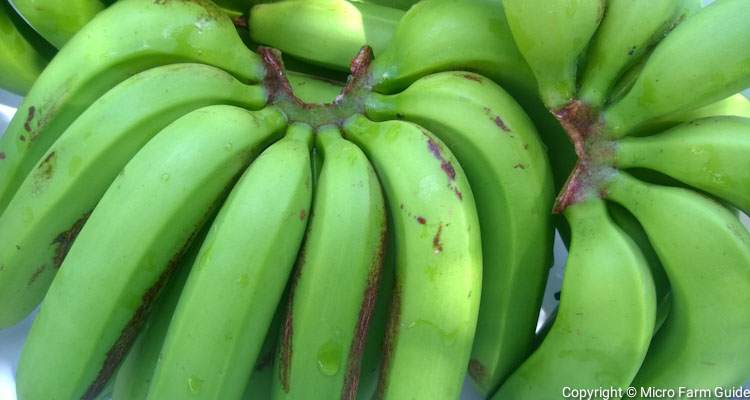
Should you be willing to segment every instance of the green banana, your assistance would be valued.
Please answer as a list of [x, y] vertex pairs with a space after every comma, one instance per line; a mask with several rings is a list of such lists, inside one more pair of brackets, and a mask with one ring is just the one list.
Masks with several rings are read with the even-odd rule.
[[671, 291], [668, 278], [660, 261], [643, 228], [635, 217], [623, 207], [616, 203], [608, 202], [607, 207], [610, 217], [617, 225], [621, 229], [632, 239], [639, 248], [647, 261], [655, 287], [656, 301], [656, 317], [654, 331], [658, 332], [669, 314], [671, 307]]
[[206, 233], [202, 233], [195, 239], [187, 253], [183, 256], [159, 297], [155, 300], [150, 314], [137, 338], [119, 368], [117, 374], [113, 377], [114, 381], [112, 400], [145, 400], [154, 371], [168, 327], [184, 286]]
[[672, 309], [664, 324], [654, 338], [648, 354], [632, 385], [638, 387], [673, 388], [710, 388], [743, 384], [750, 376], [750, 360], [738, 355], [747, 353], [750, 348], [746, 333], [750, 328], [750, 314], [745, 306], [750, 300], [750, 234], [737, 218], [722, 205], [689, 190], [646, 184], [621, 171], [608, 183], [607, 196], [627, 208], [641, 223], [664, 267], [672, 288]]
[[359, 145], [372, 161], [381, 181], [392, 213], [396, 255], [396, 279], [391, 306], [389, 325], [383, 350], [384, 356], [377, 393], [378, 398], [393, 399], [411, 398], [417, 392], [421, 398], [438, 399], [458, 398], [469, 361], [481, 294], [482, 256], [478, 218], [471, 189], [461, 167], [444, 144], [421, 127], [401, 121], [373, 122], [361, 115], [354, 115], [343, 123], [345, 137]]
[[694, 109], [711, 103], [738, 92], [750, 86], [750, 42], [750, 24], [746, 23], [750, 15], [750, 2], [743, 0], [719, 0], [708, 6], [676, 27], [654, 50], [630, 91], [620, 100], [604, 111], [601, 117], [604, 125], [604, 133], [613, 138], [624, 136], [653, 119], [682, 110]]
[[304, 247], [294, 275], [286, 313], [282, 327], [282, 338], [274, 368], [273, 399], [317, 399], [330, 398], [355, 399], [358, 387], [361, 359], [368, 327], [375, 304], [386, 234], [384, 202], [377, 177], [364, 153], [354, 144], [341, 138], [338, 128], [326, 125], [317, 132], [316, 146], [323, 156], [323, 164], [316, 190], [314, 205]]
[[590, 106], [600, 108], [608, 99], [610, 89], [625, 70], [633, 65], [656, 43], [664, 36], [666, 31], [686, 17], [687, 10], [680, 7], [680, 0], [608, 0], [605, 15], [586, 53], [586, 65], [582, 72], [580, 87], [577, 97]]
[[204, 399], [239, 399], [244, 392], [295, 261], [308, 221], [312, 192], [310, 149], [313, 140], [311, 127], [304, 124], [292, 124], [285, 137], [265, 150], [242, 176], [222, 207], [208, 234], [189, 277], [169, 327], [148, 394], [147, 399], [185, 399], [193, 397]]
[[72, 37], [101, 11], [105, 9], [106, 4], [99, 0], [76, 0], [70, 1], [48, 0], [10, 0], [16, 9], [31, 26], [50, 43], [59, 49], [63, 47]]
[[294, 95], [306, 103], [319, 104], [325, 104], [332, 103], [341, 92], [343, 86], [335, 82], [322, 79], [309, 75], [291, 71], [287, 71], [286, 76], [293, 90]]
[[235, 178], [249, 162], [276, 134], [287, 121], [275, 107], [252, 113], [233, 106], [209, 106], [187, 114], [168, 126], [153, 139], [128, 163], [97, 205], [65, 259], [42, 304], [22, 352], [17, 377], [19, 397], [30, 400], [45, 399], [93, 398], [112, 374], [130, 346], [149, 311], [151, 303], [175, 265], [171, 260], [180, 255]]
[[580, 389], [626, 388], [636, 374], [647, 352], [654, 327], [656, 302], [654, 285], [646, 261], [637, 246], [609, 217], [603, 200], [591, 199], [571, 205], [564, 212], [572, 230], [572, 238], [562, 288], [562, 296], [557, 317], [541, 345], [507, 380], [493, 398], [498, 400], [559, 399], [565, 395], [564, 387]]
[[[287, 300], [286, 302], [287, 294], [285, 291], [274, 315], [257, 358], [242, 398], [246, 400], [270, 399], [272, 395], [273, 370], [273, 364], [274, 358], [277, 352], [280, 336], [282, 318], [286, 310]], [[289, 285], [287, 282], [287, 292]]]
[[361, 47], [366, 44], [373, 48], [376, 55], [380, 54], [390, 42], [396, 25], [403, 15], [403, 11], [379, 5], [341, 0], [287, 0], [272, 3], [255, 5], [251, 10], [249, 18], [250, 37], [256, 42], [281, 49], [285, 52], [305, 61], [348, 72], [350, 63]]
[[28, 40], [23, 27], [19, 27], [14, 18], [14, 11], [7, 2], [3, 0], [0, 4], [0, 88], [7, 90], [22, 96], [27, 93], [39, 75], [48, 63], [48, 59]]
[[130, 76], [151, 67], [170, 63], [194, 61], [213, 65], [231, 72], [241, 80], [257, 82], [263, 79], [264, 71], [260, 58], [249, 50], [239, 38], [231, 21], [212, 3], [202, 0], [173, 1], [121, 0], [99, 14], [88, 24], [58, 54], [40, 76], [20, 107], [0, 141], [0, 213], [4, 209], [18, 187], [37, 162], [57, 138], [79, 114], [111, 87]]
[[413, 6], [402, 18], [387, 49], [374, 60], [371, 67], [372, 83], [376, 91], [383, 93], [392, 93], [400, 91], [419, 78], [435, 72], [454, 70], [465, 70], [479, 73], [492, 79], [518, 98], [525, 105], [536, 95], [536, 83], [531, 71], [518, 50], [509, 29], [503, 8], [492, 2], [469, 0], [423, 0]]
[[693, 110], [676, 112], [649, 122], [631, 134], [634, 136], [639, 136], [648, 135], [665, 131], [683, 123], [707, 117], [722, 116], [737, 116], [746, 118], [750, 118], [750, 99], [741, 93], [738, 93], [717, 102]]
[[361, 1], [367, 3], [378, 4], [384, 6], [405, 10], [407, 10], [412, 6], [421, 0], [351, 0], [354, 2]]
[[558, 109], [565, 105], [575, 97], [578, 67], [590, 40], [598, 28], [605, 9], [606, 0], [502, 0], [506, 11], [508, 24], [520, 51], [532, 69], [539, 85], [539, 92], [544, 103], [549, 109]]
[[750, 134], [750, 118], [724, 116], [696, 120], [676, 127], [662, 133], [647, 137], [627, 137], [619, 140], [615, 149], [616, 165], [620, 168], [647, 168], [660, 172], [687, 184], [726, 200], [746, 213], [750, 213]]
[[0, 241], [0, 265], [5, 266], [0, 272], [0, 328], [12, 325], [26, 316], [40, 302], [80, 228], [101, 197], [123, 167], [144, 144], [172, 121], [195, 109], [217, 103], [222, 103], [257, 109], [263, 106], [267, 98], [265, 90], [259, 87], [244, 85], [222, 70], [202, 64], [171, 64], [142, 72], [120, 83], [96, 101], [77, 118], [51, 147], [22, 184], [0, 218], [0, 236], [14, 239]]
[[530, 353], [551, 257], [552, 231], [549, 212], [553, 201], [552, 176], [543, 146], [533, 125], [521, 108], [505, 91], [487, 78], [467, 72], [442, 72], [419, 79], [400, 94], [386, 96], [373, 93], [364, 103], [367, 116], [376, 120], [401, 119], [416, 123], [432, 132], [446, 144], [459, 160], [471, 185], [480, 219], [484, 265], [481, 304], [470, 368], [471, 375], [483, 394], [491, 393]]

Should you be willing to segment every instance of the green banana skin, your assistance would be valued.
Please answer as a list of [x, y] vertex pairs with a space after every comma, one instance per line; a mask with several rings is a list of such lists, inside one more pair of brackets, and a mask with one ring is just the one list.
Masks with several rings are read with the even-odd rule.
[[1, 1], [0, 6], [0, 88], [7, 90], [22, 96], [27, 93], [39, 75], [47, 64], [48, 59], [39, 52], [33, 44], [29, 42], [23, 32], [13, 20], [13, 10], [6, 1]]
[[636, 374], [647, 351], [654, 327], [656, 302], [654, 284], [646, 261], [635, 243], [609, 219], [604, 201], [592, 199], [571, 205], [564, 213], [572, 228], [572, 240], [563, 281], [561, 301], [556, 319], [540, 347], [512, 374], [492, 399], [560, 399], [563, 387], [580, 388], [626, 388]]
[[430, 399], [447, 399], [458, 398], [469, 361], [481, 295], [482, 257], [478, 218], [471, 189], [461, 167], [444, 144], [423, 128], [403, 121], [373, 122], [361, 115], [354, 115], [343, 123], [345, 137], [360, 146], [370, 158], [381, 181], [392, 215], [396, 254], [396, 279], [391, 306], [389, 325], [383, 351], [384, 355], [376, 397], [387, 399], [421, 398]]
[[539, 92], [544, 103], [549, 109], [557, 109], [569, 102], [576, 94], [576, 81], [579, 61], [586, 49], [591, 38], [596, 31], [602, 18], [606, 4], [605, 0], [502, 0], [506, 12], [508, 24], [520, 51], [532, 69], [539, 85]]
[[636, 218], [626, 209], [618, 204], [613, 202], [608, 202], [607, 207], [610, 217], [617, 225], [621, 229], [632, 239], [641, 251], [649, 267], [655, 288], [656, 300], [656, 318], [655, 322], [654, 333], [658, 332], [669, 314], [671, 307], [671, 291], [668, 278], [655, 250], [649, 241], [646, 233]]
[[648, 354], [632, 385], [638, 387], [675, 388], [711, 388], [743, 384], [750, 376], [750, 360], [740, 355], [746, 354], [750, 348], [746, 333], [750, 327], [750, 315], [745, 306], [750, 300], [750, 235], [738, 218], [720, 204], [689, 190], [648, 184], [621, 172], [612, 179], [607, 188], [608, 198], [622, 204], [639, 220], [664, 267], [672, 288], [672, 309], [664, 324], [654, 338]]
[[533, 74], [518, 50], [509, 29], [503, 8], [492, 2], [461, 0], [423, 0], [413, 6], [402, 18], [387, 49], [375, 59], [371, 67], [372, 81], [375, 90], [381, 93], [394, 93], [402, 90], [421, 77], [438, 71], [465, 70], [479, 73], [492, 79], [514, 95], [524, 104], [536, 95], [536, 84]]
[[270, 399], [272, 395], [273, 385], [272, 386], [274, 369], [273, 364], [274, 358], [277, 352], [279, 342], [282, 319], [286, 310], [289, 282], [287, 282], [287, 290], [281, 300], [269, 328], [260, 351], [256, 360], [255, 365], [243, 395], [242, 399], [249, 400], [266, 399]]
[[605, 103], [610, 89], [618, 77], [644, 55], [653, 44], [662, 38], [669, 27], [684, 18], [685, 14], [677, 14], [687, 10], [679, 8], [681, 0], [607, 0], [606, 13], [587, 51], [585, 68], [582, 72], [581, 87], [577, 97], [592, 107], [599, 108]]
[[725, 116], [700, 119], [681, 125], [659, 134], [647, 137], [627, 137], [619, 140], [615, 151], [616, 165], [621, 168], [647, 168], [652, 169], [726, 200], [746, 213], [750, 213], [750, 124], [750, 118]]
[[329, 398], [356, 399], [362, 354], [365, 344], [366, 334], [375, 304], [386, 236], [384, 202], [377, 176], [364, 153], [354, 144], [342, 138], [338, 128], [326, 125], [316, 133], [316, 147], [322, 154], [323, 164], [316, 190], [310, 225], [293, 280], [288, 306], [282, 329], [283, 335], [274, 369], [274, 399], [320, 399]]
[[[384, 6], [404, 10], [408, 10], [412, 6], [421, 0], [364, 0], [360, 2], [367, 3], [378, 4]], [[354, 2], [358, 2], [358, 0], [351, 0]]]
[[146, 398], [157, 361], [170, 322], [186, 281], [204, 238], [206, 229], [204, 227], [204, 232], [195, 239], [187, 253], [183, 256], [175, 270], [156, 300], [145, 324], [119, 368], [114, 380], [112, 400], [142, 400]]
[[23, 17], [37, 32], [58, 49], [63, 47], [77, 32], [107, 6], [100, 0], [76, 0], [70, 1], [48, 0], [10, 0], [15, 8]]
[[277, 135], [286, 122], [285, 118], [275, 107], [254, 113], [233, 106], [210, 106], [191, 112], [171, 124], [139, 151], [123, 170], [107, 191], [88, 220], [64, 261], [42, 304], [23, 349], [17, 374], [18, 396], [27, 400], [46, 399], [93, 398], [108, 379], [133, 341], [148, 312], [151, 301], [165, 281], [175, 264], [170, 261], [182, 253], [226, 190], [254, 156]]
[[235, 186], [215, 220], [198, 256], [170, 324], [149, 391], [147, 399], [240, 399], [246, 387], [299, 250], [308, 221], [312, 192], [312, 178], [310, 154], [313, 139], [312, 128], [304, 124], [292, 124], [283, 139], [272, 145], [257, 158]]
[[457, 157], [465, 171], [474, 195], [480, 220], [484, 263], [481, 305], [469, 370], [480, 391], [485, 395], [494, 392], [500, 384], [530, 353], [549, 266], [551, 262], [552, 227], [549, 213], [553, 200], [553, 182], [544, 147], [532, 123], [517, 103], [501, 88], [487, 78], [467, 72], [443, 72], [421, 78], [403, 92], [388, 96], [372, 94], [366, 102], [366, 115], [374, 120], [403, 119], [417, 124], [431, 131], [446, 144]]
[[750, 25], [746, 22], [750, 14], [750, 2], [743, 0], [722, 0], [713, 3], [679, 25], [655, 48], [631, 90], [619, 101], [606, 110], [602, 116], [605, 134], [613, 138], [625, 136], [651, 120], [682, 110], [694, 109], [714, 102], [750, 87], [750, 40]]
[[646, 124], [633, 133], [631, 136], [644, 136], [662, 132], [684, 123], [703, 118], [718, 116], [737, 116], [746, 118], [750, 118], [750, 99], [741, 93], [739, 93], [719, 101], [697, 109], [677, 112], [657, 119]]
[[332, 103], [341, 92], [343, 85], [339, 84], [335, 82], [318, 78], [314, 76], [302, 73], [290, 71], [286, 71], [286, 75], [293, 90], [294, 95], [306, 103], [319, 104], [323, 104]]
[[380, 54], [387, 46], [404, 11], [374, 4], [341, 0], [287, 0], [272, 3], [255, 5], [250, 11], [249, 24], [251, 38], [256, 42], [280, 49], [302, 60], [334, 69], [348, 71], [350, 62], [364, 44], [371, 46], [376, 55]]
[[88, 24], [58, 54], [39, 77], [0, 140], [0, 192], [0, 213], [5, 208], [18, 187], [42, 156], [57, 138], [90, 104], [115, 85], [131, 75], [158, 65], [179, 62], [197, 62], [209, 64], [226, 70], [241, 80], [255, 82], [262, 80], [264, 73], [260, 58], [242, 44], [231, 21], [212, 3], [202, 0], [175, 1], [121, 0], [100, 13]]
[[222, 70], [204, 64], [171, 64], [142, 72], [120, 83], [95, 102], [76, 119], [47, 152], [20, 187], [0, 218], [0, 237], [14, 238], [0, 242], [0, 265], [5, 266], [0, 272], [0, 328], [10, 326], [21, 320], [37, 306], [42, 299], [65, 255], [88, 215], [120, 171], [140, 148], [162, 129], [181, 116], [191, 111], [208, 105], [224, 103], [254, 109], [262, 108], [266, 100], [266, 92], [261, 87], [244, 85]]

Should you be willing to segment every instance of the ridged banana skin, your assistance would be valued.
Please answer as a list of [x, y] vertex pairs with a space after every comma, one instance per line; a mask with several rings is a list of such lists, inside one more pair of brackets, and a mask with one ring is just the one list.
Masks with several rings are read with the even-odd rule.
[[750, 118], [750, 99], [741, 93], [738, 93], [719, 101], [693, 110], [677, 112], [657, 119], [650, 122], [631, 135], [632, 136], [639, 136], [648, 135], [665, 131], [683, 123], [707, 117], [722, 116], [734, 116]]
[[621, 168], [648, 168], [660, 172], [687, 184], [726, 200], [746, 213], [750, 213], [750, 134], [750, 118], [724, 116], [700, 119], [681, 125], [659, 134], [647, 137], [627, 137], [618, 141], [615, 152], [616, 164]]
[[286, 313], [282, 328], [282, 338], [275, 364], [273, 399], [356, 399], [362, 357], [367, 331], [374, 308], [383, 258], [386, 234], [384, 201], [378, 178], [364, 153], [354, 144], [342, 138], [338, 127], [324, 126], [316, 134], [316, 147], [323, 156], [323, 164], [316, 190], [310, 225], [302, 252], [294, 275]]
[[1, 1], [0, 6], [0, 88], [7, 90], [22, 96], [26, 94], [46, 65], [48, 61], [24, 36], [11, 19], [11, 13], [15, 12], [6, 1]]
[[188, 276], [193, 265], [205, 235], [199, 235], [190, 246], [189, 251], [184, 255], [164, 288], [155, 301], [151, 312], [137, 338], [120, 366], [116, 375], [112, 378], [114, 382], [111, 400], [145, 400], [156, 364], [173, 314]]
[[746, 23], [750, 15], [750, 2], [743, 0], [719, 0], [708, 6], [678, 26], [655, 48], [634, 85], [627, 95], [608, 109], [602, 116], [605, 127], [605, 133], [611, 137], [622, 137], [650, 120], [675, 112], [697, 108], [711, 103], [750, 87], [750, 24]]
[[286, 75], [292, 87], [295, 96], [307, 103], [320, 104], [332, 103], [341, 92], [343, 85], [307, 74], [290, 71], [286, 71]]
[[95, 102], [80, 115], [51, 147], [22, 184], [0, 218], [0, 237], [9, 238], [0, 242], [0, 290], [0, 327], [7, 327], [23, 319], [42, 299], [66, 253], [89, 214], [120, 171], [145, 143], [171, 122], [193, 110], [213, 104], [228, 104], [254, 109], [262, 108], [266, 100], [266, 93], [261, 87], [244, 85], [222, 70], [204, 64], [171, 64], [142, 72], [120, 83]]
[[41, 35], [58, 49], [63, 47], [76, 33], [101, 11], [105, 9], [106, 4], [99, 0], [70, 0], [66, 1], [52, 0], [9, 0], [26, 21]]
[[586, 64], [581, 75], [580, 90], [577, 97], [590, 106], [600, 108], [608, 98], [610, 89], [623, 72], [643, 56], [653, 44], [659, 41], [670, 26], [685, 17], [684, 9], [680, 9], [680, 0], [608, 0], [605, 15], [586, 53]]
[[750, 339], [747, 334], [750, 329], [750, 314], [745, 306], [750, 300], [750, 235], [738, 218], [720, 204], [689, 190], [644, 183], [620, 171], [607, 188], [609, 198], [628, 208], [643, 226], [667, 273], [672, 289], [672, 309], [666, 321], [653, 340], [647, 356], [632, 386], [667, 388], [711, 388], [743, 384], [750, 376], [750, 360], [745, 356], [750, 350]]
[[544, 147], [533, 125], [521, 108], [505, 91], [487, 78], [467, 72], [443, 72], [421, 78], [400, 94], [385, 96], [374, 94], [366, 104], [366, 114], [375, 120], [402, 119], [415, 123], [429, 130], [444, 142], [457, 157], [465, 171], [474, 195], [481, 225], [484, 269], [482, 297], [470, 368], [471, 375], [483, 394], [491, 393], [530, 353], [549, 266], [551, 261], [552, 228], [550, 214], [554, 195], [552, 176]]
[[645, 259], [635, 243], [610, 220], [603, 200], [591, 199], [568, 207], [564, 214], [572, 228], [572, 240], [563, 280], [561, 303], [555, 322], [540, 347], [508, 379], [493, 398], [498, 400], [561, 399], [564, 387], [586, 389], [627, 387], [636, 374], [647, 351], [654, 327], [656, 302], [654, 284]]
[[612, 220], [621, 229], [631, 238], [641, 251], [649, 267], [654, 284], [656, 299], [656, 317], [654, 331], [658, 332], [669, 314], [671, 307], [671, 291], [668, 278], [659, 258], [650, 242], [646, 233], [636, 218], [626, 209], [620, 205], [613, 202], [607, 202], [607, 209]]
[[521, 53], [532, 69], [539, 85], [540, 96], [547, 107], [554, 109], [564, 105], [576, 95], [576, 86], [579, 60], [583, 55], [603, 16], [606, 4], [606, 0], [502, 0], [510, 29]]
[[479, 223], [472, 193], [463, 170], [445, 145], [422, 127], [402, 121], [374, 122], [356, 114], [343, 123], [345, 137], [362, 147], [377, 171], [392, 213], [396, 256], [396, 279], [391, 306], [389, 325], [383, 351], [384, 355], [376, 397], [387, 399], [421, 398], [428, 399], [455, 399], [459, 396], [469, 360], [479, 307], [481, 293], [482, 259]]
[[286, 53], [312, 63], [347, 72], [352, 60], [362, 46], [370, 45], [377, 57], [386, 48], [404, 12], [393, 8], [372, 4], [342, 0], [287, 0], [257, 5], [250, 10], [249, 25], [251, 38], [256, 42], [278, 48]]
[[150, 302], [168, 277], [172, 260], [181, 254], [228, 187], [256, 154], [276, 136], [285, 123], [285, 117], [273, 107], [254, 113], [232, 106], [212, 106], [193, 111], [171, 124], [152, 140], [129, 162], [100, 201], [72, 247], [44, 300], [22, 351], [17, 377], [19, 398], [52, 400], [93, 397], [113, 372], [132, 343], [149, 310]]
[[308, 220], [312, 196], [312, 178], [310, 154], [313, 139], [312, 128], [303, 124], [292, 124], [285, 137], [268, 148], [256, 159], [237, 184], [222, 207], [202, 247], [172, 319], [148, 394], [148, 399], [240, 399], [246, 386], [300, 249]]
[[25, 177], [57, 138], [90, 104], [115, 85], [134, 74], [159, 65], [180, 62], [196, 62], [209, 64], [226, 70], [244, 81], [261, 81], [264, 74], [262, 64], [258, 56], [245, 47], [230, 20], [215, 5], [205, 0], [176, 0], [160, 1], [138, 0], [121, 0], [99, 14], [87, 25], [58, 54], [40, 76], [27, 96], [0, 141], [0, 208], [1, 212]]
[[387, 50], [374, 60], [371, 67], [372, 80], [375, 90], [381, 93], [394, 93], [402, 90], [421, 77], [435, 72], [457, 70], [466, 70], [479, 73], [492, 79], [516, 96], [523, 96], [522, 102], [530, 96], [536, 97], [536, 84], [533, 74], [516, 46], [507, 23], [503, 9], [497, 2], [490, 2], [470, 0], [423, 0], [413, 6], [401, 20]]

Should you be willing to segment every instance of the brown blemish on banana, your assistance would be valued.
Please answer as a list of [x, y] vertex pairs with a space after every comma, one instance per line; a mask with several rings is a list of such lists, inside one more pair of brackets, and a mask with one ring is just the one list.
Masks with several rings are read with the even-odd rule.
[[288, 393], [290, 389], [290, 379], [291, 365], [293, 350], [292, 346], [293, 330], [293, 313], [294, 297], [297, 285], [301, 275], [305, 262], [305, 248], [303, 246], [298, 255], [296, 264], [289, 291], [286, 314], [282, 322], [279, 355], [280, 366], [279, 371], [279, 379], [284, 392]]
[[54, 239], [52, 243], [55, 247], [55, 254], [53, 260], [53, 268], [59, 268], [63, 262], [72, 245], [92, 212], [87, 212], [80, 218], [67, 230], [61, 233]]
[[370, 268], [367, 284], [360, 307], [359, 315], [357, 323], [350, 348], [347, 364], [347, 368], [341, 398], [344, 400], [353, 400], [357, 398], [357, 393], [361, 368], [361, 362], [364, 351], [368, 329], [375, 307], [386, 246], [387, 235], [387, 231], [384, 225], [380, 237], [379, 246]]
[[302, 221], [304, 221], [307, 215], [305, 208], [301, 209], [299, 215], [299, 219]]
[[52, 150], [44, 159], [37, 168], [39, 177], [44, 180], [49, 180], [53, 175], [56, 158], [56, 152]]
[[401, 312], [401, 287], [398, 275], [397, 275], [394, 285], [388, 323], [383, 344], [382, 352], [383, 356], [375, 398], [379, 399], [383, 399], [388, 385], [388, 380], [393, 354], [395, 350], [396, 342], [399, 332]]
[[469, 363], [468, 370], [469, 374], [473, 379], [476, 383], [481, 383], [485, 381], [487, 377], [487, 369], [479, 360], [475, 359], [471, 359]]
[[31, 286], [37, 279], [42, 273], [45, 269], [45, 265], [42, 265], [34, 271], [30, 277], [29, 282], [28, 280], [27, 286]]
[[452, 163], [444, 158], [441, 151], [440, 146], [436, 141], [425, 132], [428, 139], [428, 148], [431, 153], [440, 161], [440, 166], [443, 171], [448, 177], [450, 181], [455, 180], [456, 173]]
[[249, 26], [247, 18], [243, 15], [239, 15], [232, 18], [232, 21], [235, 27], [238, 28], [243, 29], [247, 29]]
[[5, 153], [4, 152], [0, 152], [0, 160], [4, 160], [6, 157]]
[[436, 233], [433, 238], [432, 245], [433, 245], [434, 253], [441, 253], [443, 250], [443, 246], [441, 242], [441, 236], [443, 227], [443, 223], [439, 224], [438, 229]]
[[131, 347], [151, 310], [152, 305], [183, 257], [188, 248], [198, 234], [205, 218], [197, 225], [191, 235], [183, 245], [175, 254], [154, 283], [143, 295], [140, 304], [129, 321], [124, 326], [119, 337], [110, 348], [96, 377], [81, 398], [83, 400], [94, 400], [104, 388]]
[[20, 141], [25, 142], [26, 140], [26, 139], [25, 135], [20, 135], [19, 138]]
[[524, 164], [520, 163], [513, 165], [514, 170], [515, 169], [522, 169], [522, 170], [526, 168], [526, 166]]
[[424, 225], [426, 224], [426, 219], [424, 217], [418, 216], [417, 215], [416, 219], [419, 224]]
[[[26, 120], [24, 124], [24, 128], [27, 132], [31, 132], [32, 128], [31, 127], [31, 123], [33, 120], [36, 112], [36, 108], [34, 106], [30, 106], [32, 107], [29, 107], [27, 116]], [[20, 140], [24, 140], [26, 139], [22, 137], [24, 136], [21, 136], [23, 139]]]
[[488, 107], [483, 107], [483, 110], [485, 113], [495, 125], [503, 131], [506, 132], [511, 132], [511, 131], [502, 118], [498, 115], [492, 115], [494, 114], [490, 108]]
[[456, 76], [462, 77], [462, 78], [480, 83], [484, 82], [483, 81], [481, 77], [477, 75], [468, 73], [457, 73]]

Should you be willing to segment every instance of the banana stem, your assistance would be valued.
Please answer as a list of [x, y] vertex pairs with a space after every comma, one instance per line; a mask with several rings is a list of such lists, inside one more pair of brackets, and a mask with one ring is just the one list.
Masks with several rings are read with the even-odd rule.
[[597, 110], [579, 100], [573, 100], [564, 106], [552, 112], [564, 129], [574, 147], [578, 160], [574, 169], [556, 199], [553, 210], [554, 213], [561, 213], [570, 205], [595, 197], [604, 198], [607, 183], [614, 172], [613, 165], [615, 142], [606, 138], [602, 133], [602, 127]]

